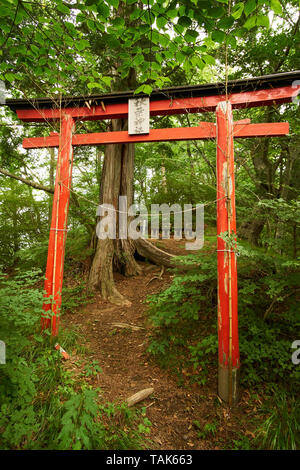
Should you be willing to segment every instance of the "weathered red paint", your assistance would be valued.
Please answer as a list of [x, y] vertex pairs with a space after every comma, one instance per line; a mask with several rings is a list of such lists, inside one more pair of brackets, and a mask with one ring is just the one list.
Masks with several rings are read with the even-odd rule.
[[239, 122], [234, 123], [233, 130], [234, 138], [264, 137], [268, 136], [273, 137], [287, 135], [289, 132], [289, 122], [267, 123], [256, 123], [250, 124], [247, 123], [243, 124], [242, 121], [237, 121]]
[[[214, 123], [205, 122], [201, 122], [198, 127], [175, 128], [159, 129], [152, 129], [148, 135], [129, 135], [127, 131], [81, 134], [73, 135], [72, 142], [72, 146], [99, 145], [117, 143], [131, 143], [146, 142], [171, 141], [208, 139], [216, 137], [216, 127]], [[277, 123], [265, 123], [251, 124], [247, 123], [234, 123], [234, 138], [240, 138], [287, 135], [289, 131], [289, 124], [285, 122]], [[49, 147], [59, 147], [59, 135], [51, 132], [50, 136], [42, 137], [25, 138], [23, 141], [23, 147], [27, 149]]]
[[48, 254], [45, 281], [45, 296], [48, 300], [44, 302], [43, 307], [44, 313], [42, 316], [42, 329], [51, 328], [52, 337], [58, 334], [59, 317], [61, 304], [61, 294], [63, 279], [64, 257], [65, 247], [67, 232], [67, 221], [69, 204], [73, 157], [72, 144], [72, 135], [74, 127], [74, 121], [72, 117], [68, 115], [63, 115], [61, 122], [61, 129], [58, 154], [55, 187], [53, 202], [51, 225], [49, 239]]
[[[215, 95], [202, 97], [169, 99], [163, 100], [150, 101], [150, 116], [196, 113], [210, 111], [215, 111], [217, 104], [227, 99], [225, 95]], [[236, 93], [229, 94], [227, 98], [231, 103], [233, 108], [240, 108], [262, 106], [291, 102], [292, 98], [297, 94], [298, 87], [287, 86], [278, 88]], [[105, 105], [105, 111], [102, 106], [89, 106], [64, 108], [64, 112], [68, 114], [77, 120], [96, 120], [128, 118], [128, 103], [113, 103]], [[34, 122], [60, 120], [62, 112], [60, 108], [52, 109], [44, 109], [22, 109], [16, 110], [17, 115], [22, 121], [29, 122]]]
[[[237, 297], [237, 278], [236, 255], [233, 250], [219, 235], [225, 232], [236, 234], [235, 190], [234, 173], [234, 146], [233, 142], [234, 134], [234, 130], [232, 114], [232, 108], [229, 102], [224, 101], [218, 105], [216, 110], [217, 128], [217, 233], [218, 283], [218, 326], [219, 348], [219, 371], [221, 370], [223, 379], [227, 376], [228, 383], [228, 387], [232, 387], [232, 370], [240, 367], [238, 334]], [[233, 393], [231, 389], [231, 400]], [[231, 376], [227, 371], [231, 372]], [[230, 390], [228, 394], [230, 397]]]

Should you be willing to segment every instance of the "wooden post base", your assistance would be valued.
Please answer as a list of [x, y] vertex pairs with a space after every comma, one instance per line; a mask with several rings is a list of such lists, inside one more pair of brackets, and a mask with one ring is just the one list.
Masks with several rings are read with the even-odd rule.
[[[231, 406], [237, 405], [239, 398], [239, 394], [240, 390], [239, 383], [240, 368], [232, 368], [231, 374], [229, 368], [225, 368], [219, 365], [218, 370], [218, 394], [221, 399], [227, 404]], [[232, 395], [231, 398], [229, 393], [230, 389], [230, 374], [231, 376], [231, 385]]]

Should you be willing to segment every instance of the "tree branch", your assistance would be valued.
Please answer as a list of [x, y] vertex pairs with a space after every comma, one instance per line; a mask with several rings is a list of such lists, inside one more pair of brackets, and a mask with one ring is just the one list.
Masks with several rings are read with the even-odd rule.
[[[54, 194], [54, 188], [49, 187], [32, 181], [22, 177], [16, 175], [0, 167], [0, 175], [7, 176], [23, 183], [35, 189], [42, 190], [50, 194]], [[78, 199], [75, 193], [71, 191], [71, 200], [76, 208], [76, 214], [79, 220], [86, 228], [91, 235], [94, 229], [94, 224], [92, 221], [88, 220], [86, 216], [82, 212]]]
[[53, 194], [54, 192], [54, 188], [48, 187], [38, 183], [36, 183], [32, 181], [22, 177], [16, 175], [2, 168], [0, 168], [0, 174], [7, 176], [14, 179], [18, 181], [20, 181], [36, 189], [42, 190], [48, 193]]

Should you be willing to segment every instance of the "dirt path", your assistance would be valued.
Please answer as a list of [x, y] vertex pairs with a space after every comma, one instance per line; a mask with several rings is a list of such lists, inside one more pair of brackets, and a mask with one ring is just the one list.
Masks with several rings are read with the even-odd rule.
[[[120, 275], [116, 277], [116, 287], [131, 303], [130, 307], [115, 306], [96, 297], [96, 301], [82, 308], [75, 314], [68, 313], [64, 317], [64, 323], [79, 326], [81, 332], [88, 341], [91, 352], [91, 360], [98, 360], [103, 372], [89, 381], [103, 390], [103, 398], [108, 401], [120, 402], [142, 389], [153, 387], [154, 391], [152, 395], [136, 406], [147, 406], [147, 417], [152, 422], [151, 431], [152, 449], [214, 449], [236, 436], [237, 432], [244, 433], [245, 429], [241, 417], [247, 417], [249, 405], [245, 396], [239, 409], [232, 412], [226, 407], [220, 404], [216, 395], [216, 370], [205, 386], [190, 385], [186, 382], [182, 387], [178, 385], [175, 377], [169, 372], [160, 368], [146, 352], [149, 329], [145, 312], [147, 308], [145, 301], [147, 296], [166, 288], [171, 282], [171, 273], [164, 272], [161, 279], [152, 279], [161, 273], [160, 268], [144, 263], [140, 263], [144, 274], [133, 278], [125, 278]], [[160, 246], [176, 254], [182, 254], [182, 245], [163, 241]], [[207, 423], [212, 424], [212, 431], [199, 438], [199, 430]], [[138, 327], [141, 329], [123, 328], [114, 325], [114, 323], [123, 323]]]

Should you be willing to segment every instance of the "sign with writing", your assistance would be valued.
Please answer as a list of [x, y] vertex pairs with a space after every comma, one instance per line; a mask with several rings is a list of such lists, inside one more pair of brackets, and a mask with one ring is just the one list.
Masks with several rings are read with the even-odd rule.
[[128, 123], [128, 131], [129, 135], [149, 134], [149, 122], [150, 110], [149, 112], [150, 106], [149, 101], [150, 101], [148, 97], [143, 97], [141, 98], [135, 98], [129, 99], [129, 105], [128, 110], [129, 108]]

